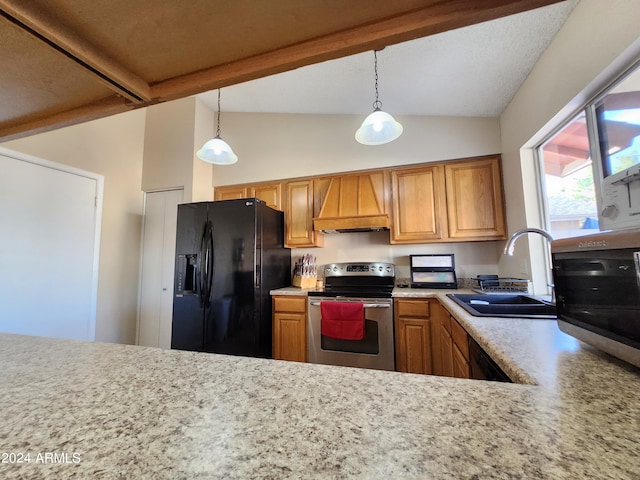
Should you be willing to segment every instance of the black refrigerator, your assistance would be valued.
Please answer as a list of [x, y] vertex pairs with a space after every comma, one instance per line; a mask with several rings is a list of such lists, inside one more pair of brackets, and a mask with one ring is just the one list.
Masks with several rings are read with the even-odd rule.
[[272, 315], [270, 290], [291, 285], [291, 263], [290, 250], [284, 247], [284, 213], [266, 206], [264, 201], [254, 198], [244, 199], [182, 204], [178, 205], [172, 335], [171, 348], [177, 349], [268, 358], [272, 358]]

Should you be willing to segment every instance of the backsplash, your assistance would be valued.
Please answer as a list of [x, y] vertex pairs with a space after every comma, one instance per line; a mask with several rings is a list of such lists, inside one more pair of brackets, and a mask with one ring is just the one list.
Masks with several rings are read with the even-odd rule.
[[389, 231], [363, 232], [326, 234], [324, 238], [325, 247], [321, 248], [291, 250], [292, 259], [295, 260], [307, 253], [315, 256], [318, 266], [318, 277], [322, 276], [322, 266], [330, 263], [349, 262], [382, 262], [393, 263], [396, 268], [396, 279], [410, 277], [409, 256], [413, 254], [446, 254], [453, 253], [455, 257], [455, 268], [458, 284], [465, 279], [472, 281], [477, 275], [490, 274], [498, 274], [498, 261], [502, 253], [504, 242], [460, 242], [425, 244], [393, 245], [389, 244]]
[[[464, 278], [456, 277], [457, 288], [462, 289], [473, 289], [478, 288], [478, 283], [476, 278]], [[410, 277], [400, 277], [396, 276], [395, 282], [397, 286], [404, 285], [409, 286], [411, 282]]]

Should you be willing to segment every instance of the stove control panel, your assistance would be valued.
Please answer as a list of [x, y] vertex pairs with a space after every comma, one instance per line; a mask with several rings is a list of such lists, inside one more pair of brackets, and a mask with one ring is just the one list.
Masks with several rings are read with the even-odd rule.
[[368, 263], [364, 263], [339, 263], [327, 264], [324, 269], [324, 273], [325, 277], [340, 276], [370, 276], [395, 277], [395, 264], [378, 262]]

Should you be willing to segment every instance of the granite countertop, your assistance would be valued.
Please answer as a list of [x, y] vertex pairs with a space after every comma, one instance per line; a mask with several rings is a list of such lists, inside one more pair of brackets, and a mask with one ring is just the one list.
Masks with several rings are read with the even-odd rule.
[[469, 318], [440, 292], [413, 292], [403, 289], [402, 296], [436, 296], [507, 371], [535, 384], [508, 384], [371, 370], [129, 346], [0, 334], [0, 395], [2, 460], [0, 477], [49, 479], [192, 478], [319, 478], [416, 478], [537, 478], [560, 479], [595, 478], [640, 479], [640, 400], [640, 370], [615, 360], [559, 332], [553, 321], [482, 318]]

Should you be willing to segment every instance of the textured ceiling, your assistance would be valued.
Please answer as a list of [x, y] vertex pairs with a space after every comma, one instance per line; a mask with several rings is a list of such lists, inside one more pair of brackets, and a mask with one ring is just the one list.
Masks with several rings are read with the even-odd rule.
[[[473, 116], [495, 117], [500, 115], [579, 0], [570, 0], [533, 10], [387, 47], [378, 53], [379, 94], [385, 110], [395, 115]], [[375, 98], [374, 83], [373, 52], [359, 54], [329, 61], [223, 88], [221, 92], [222, 111], [334, 114], [365, 114], [370, 112]], [[217, 93], [213, 91], [197, 95], [213, 109], [217, 109]]]

